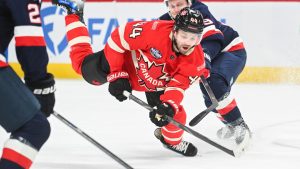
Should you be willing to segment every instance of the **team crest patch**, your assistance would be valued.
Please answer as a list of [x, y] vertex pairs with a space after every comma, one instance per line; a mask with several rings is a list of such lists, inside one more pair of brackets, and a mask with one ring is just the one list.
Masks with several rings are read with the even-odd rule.
[[155, 49], [156, 48], [151, 48], [150, 51], [151, 55], [155, 58], [158, 59], [162, 58], [162, 56], [159, 50]]

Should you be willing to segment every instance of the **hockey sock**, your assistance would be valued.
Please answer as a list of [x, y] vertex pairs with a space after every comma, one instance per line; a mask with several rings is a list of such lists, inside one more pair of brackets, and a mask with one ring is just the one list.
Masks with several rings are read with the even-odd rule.
[[3, 169], [26, 169], [30, 167], [35, 157], [42, 146], [48, 138], [50, 134], [50, 127], [49, 123], [44, 115], [40, 112], [34, 116], [31, 120], [26, 123], [20, 128], [13, 132], [12, 132], [11, 136], [4, 145], [2, 156], [0, 160], [0, 168]]

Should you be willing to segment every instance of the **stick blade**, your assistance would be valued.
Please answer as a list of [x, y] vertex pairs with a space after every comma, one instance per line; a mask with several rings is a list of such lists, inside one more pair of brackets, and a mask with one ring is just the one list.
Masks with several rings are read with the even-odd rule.
[[194, 126], [198, 124], [209, 112], [208, 111], [204, 111], [200, 113], [192, 119], [189, 123], [190, 126]]

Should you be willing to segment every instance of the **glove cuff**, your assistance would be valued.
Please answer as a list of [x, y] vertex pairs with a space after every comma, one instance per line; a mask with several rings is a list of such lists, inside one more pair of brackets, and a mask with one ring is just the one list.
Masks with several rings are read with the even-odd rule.
[[179, 106], [172, 100], [167, 100], [162, 103], [166, 104], [170, 105], [170, 106], [173, 110], [176, 115], [178, 111], [179, 113]]
[[54, 76], [50, 73], [48, 73], [45, 78], [38, 81], [32, 82], [26, 82], [26, 84], [31, 91], [33, 91], [33, 94], [40, 95], [44, 95], [48, 94], [53, 93], [56, 91], [55, 84]]
[[107, 81], [110, 82], [112, 82], [120, 78], [123, 78], [128, 79], [129, 77], [128, 73], [124, 71], [119, 71], [121, 72], [114, 72], [110, 73], [107, 77]]

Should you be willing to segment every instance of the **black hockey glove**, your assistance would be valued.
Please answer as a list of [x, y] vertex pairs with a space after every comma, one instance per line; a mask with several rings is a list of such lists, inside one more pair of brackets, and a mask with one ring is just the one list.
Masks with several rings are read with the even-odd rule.
[[41, 105], [41, 111], [48, 117], [54, 112], [53, 107], [54, 109], [55, 101], [55, 97], [54, 93], [56, 89], [55, 88], [55, 83], [54, 78], [52, 74], [48, 73], [46, 77], [47, 78], [42, 79], [38, 81], [32, 82], [26, 82], [26, 84], [36, 97]]
[[172, 107], [169, 103], [162, 103], [157, 106], [157, 109], [155, 109], [149, 113], [150, 120], [157, 126], [161, 127], [166, 125], [170, 123], [165, 119], [164, 115], [165, 116], [166, 115], [170, 117], [174, 117], [175, 113]]
[[128, 73], [124, 72], [116, 72], [108, 75], [107, 79], [109, 83], [109, 89], [108, 89], [111, 95], [115, 97], [115, 98], [121, 102], [127, 99], [127, 97], [123, 95], [123, 91], [125, 91], [125, 90], [131, 93], [132, 92], [132, 88], [130, 83], [128, 79]]

